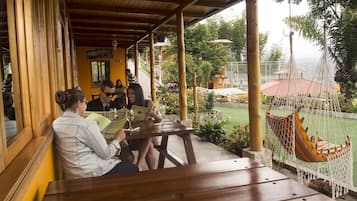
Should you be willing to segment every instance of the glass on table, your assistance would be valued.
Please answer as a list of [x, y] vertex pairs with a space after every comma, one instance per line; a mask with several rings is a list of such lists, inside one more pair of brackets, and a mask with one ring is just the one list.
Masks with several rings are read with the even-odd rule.
[[132, 125], [132, 121], [134, 121], [134, 113], [132, 109], [126, 109], [126, 111], [125, 115], [126, 119], [128, 122], [129, 126], [129, 130], [131, 131], [133, 130]]

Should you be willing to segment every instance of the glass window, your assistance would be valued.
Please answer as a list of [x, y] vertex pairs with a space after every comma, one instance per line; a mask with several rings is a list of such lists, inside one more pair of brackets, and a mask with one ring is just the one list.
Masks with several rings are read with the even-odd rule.
[[99, 87], [101, 82], [101, 81], [105, 80], [109, 80], [109, 61], [91, 61], [92, 82], [92, 87]]
[[14, 93], [14, 85], [17, 84], [14, 79], [13, 72], [15, 70], [12, 65], [14, 63], [16, 64], [18, 62], [12, 62], [10, 58], [17, 58], [15, 57], [11, 57], [10, 53], [9, 32], [7, 9], [6, 5], [6, 1], [1, 1], [0, 18], [1, 30], [0, 35], [1, 33], [0, 42], [0, 55], [1, 83], [2, 103], [3, 103], [0, 107], [3, 107], [3, 112], [5, 124], [6, 135], [6, 139], [7, 145], [11, 144], [18, 131], [17, 127], [15, 111], [16, 106], [15, 103], [15, 98], [19, 98], [17, 94]]

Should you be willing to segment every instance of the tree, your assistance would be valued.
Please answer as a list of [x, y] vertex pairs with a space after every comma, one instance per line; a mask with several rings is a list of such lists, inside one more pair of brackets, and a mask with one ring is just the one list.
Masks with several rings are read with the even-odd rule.
[[[199, 69], [200, 67], [199, 76], [200, 74], [201, 83], [200, 81], [201, 86], [203, 86], [207, 88], [208, 88], [208, 82], [211, 77], [209, 76], [211, 76], [211, 72], [213, 68], [211, 63], [207, 61], [203, 61], [200, 66]], [[202, 85], [203, 84], [205, 85]]]
[[[221, 18], [209, 18], [206, 23], [199, 23], [185, 29], [185, 43], [187, 82], [188, 87], [192, 86], [192, 76], [193, 72], [197, 72], [197, 78], [199, 86], [206, 86], [208, 81], [214, 79], [215, 75], [220, 74], [220, 70], [222, 66], [225, 66], [228, 61], [232, 61], [231, 50], [234, 54], [233, 61], [240, 61], [242, 56], [246, 51], [246, 21], [244, 15], [240, 18], [229, 21], [225, 21]], [[170, 67], [177, 67], [177, 60], [176, 56], [177, 52], [177, 41], [176, 37], [173, 33], [169, 38], [171, 42], [171, 47], [167, 48], [165, 52], [174, 55], [173, 64], [167, 64], [162, 68], [167, 72], [176, 72], [176, 70], [169, 70]], [[227, 39], [232, 41], [233, 43], [230, 47], [223, 44], [215, 44], [210, 42], [217, 39]], [[260, 48], [262, 53], [268, 38], [268, 34], [260, 34]], [[177, 74], [169, 76], [172, 78], [177, 77]]]
[[267, 58], [267, 61], [279, 61], [282, 56], [282, 51], [281, 46], [280, 46], [277, 44], [273, 44], [271, 48], [269, 53], [267, 54], [269, 54]]
[[[340, 84], [342, 93], [344, 94], [347, 100], [351, 99], [356, 90], [355, 84], [357, 81], [357, 74], [356, 70], [357, 58], [357, 1], [337, 0], [325, 0], [321, 1], [313, 0], [307, 0], [310, 10], [306, 16], [296, 16], [285, 19], [285, 23], [302, 36], [314, 42], [322, 48], [326, 45], [331, 57], [336, 64], [337, 69], [334, 80]], [[302, 0], [295, 0], [294, 3], [300, 3]], [[275, 0], [281, 2], [285, 0]], [[324, 33], [328, 36], [325, 38]]]

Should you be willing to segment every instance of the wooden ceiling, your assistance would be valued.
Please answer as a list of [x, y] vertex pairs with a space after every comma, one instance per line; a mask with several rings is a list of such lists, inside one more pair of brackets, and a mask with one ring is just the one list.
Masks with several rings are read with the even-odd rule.
[[149, 33], [157, 34], [171, 32], [176, 30], [176, 14], [178, 10], [183, 9], [185, 26], [189, 26], [243, 0], [68, 0], [67, 3], [71, 26], [75, 42], [77, 46], [85, 46], [112, 47], [112, 42], [115, 38], [118, 43], [118, 47], [122, 47], [126, 48], [131, 47], [137, 42], [141, 45], [147, 45]]

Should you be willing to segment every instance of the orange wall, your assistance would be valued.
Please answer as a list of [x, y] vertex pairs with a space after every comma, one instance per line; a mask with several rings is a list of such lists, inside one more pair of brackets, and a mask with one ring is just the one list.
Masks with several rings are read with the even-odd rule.
[[34, 177], [32, 179], [31, 185], [30, 185], [22, 199], [23, 201], [27, 201], [42, 200], [43, 197], [47, 188], [47, 186], [49, 182], [54, 180], [55, 176], [54, 167], [54, 160], [53, 145], [51, 144], [44, 158], [36, 172]]
[[[87, 59], [86, 53], [88, 50], [101, 49], [97, 47], [77, 47], [76, 53], [77, 53], [78, 78], [79, 85], [85, 94], [87, 100], [91, 100], [91, 94], [99, 93], [99, 87], [92, 88], [91, 81], [91, 72], [90, 61], [91, 60]], [[113, 58], [110, 59], [110, 78], [114, 84], [117, 79], [121, 79], [124, 85], [126, 83], [125, 70], [125, 48], [117, 48], [113, 53]]]

